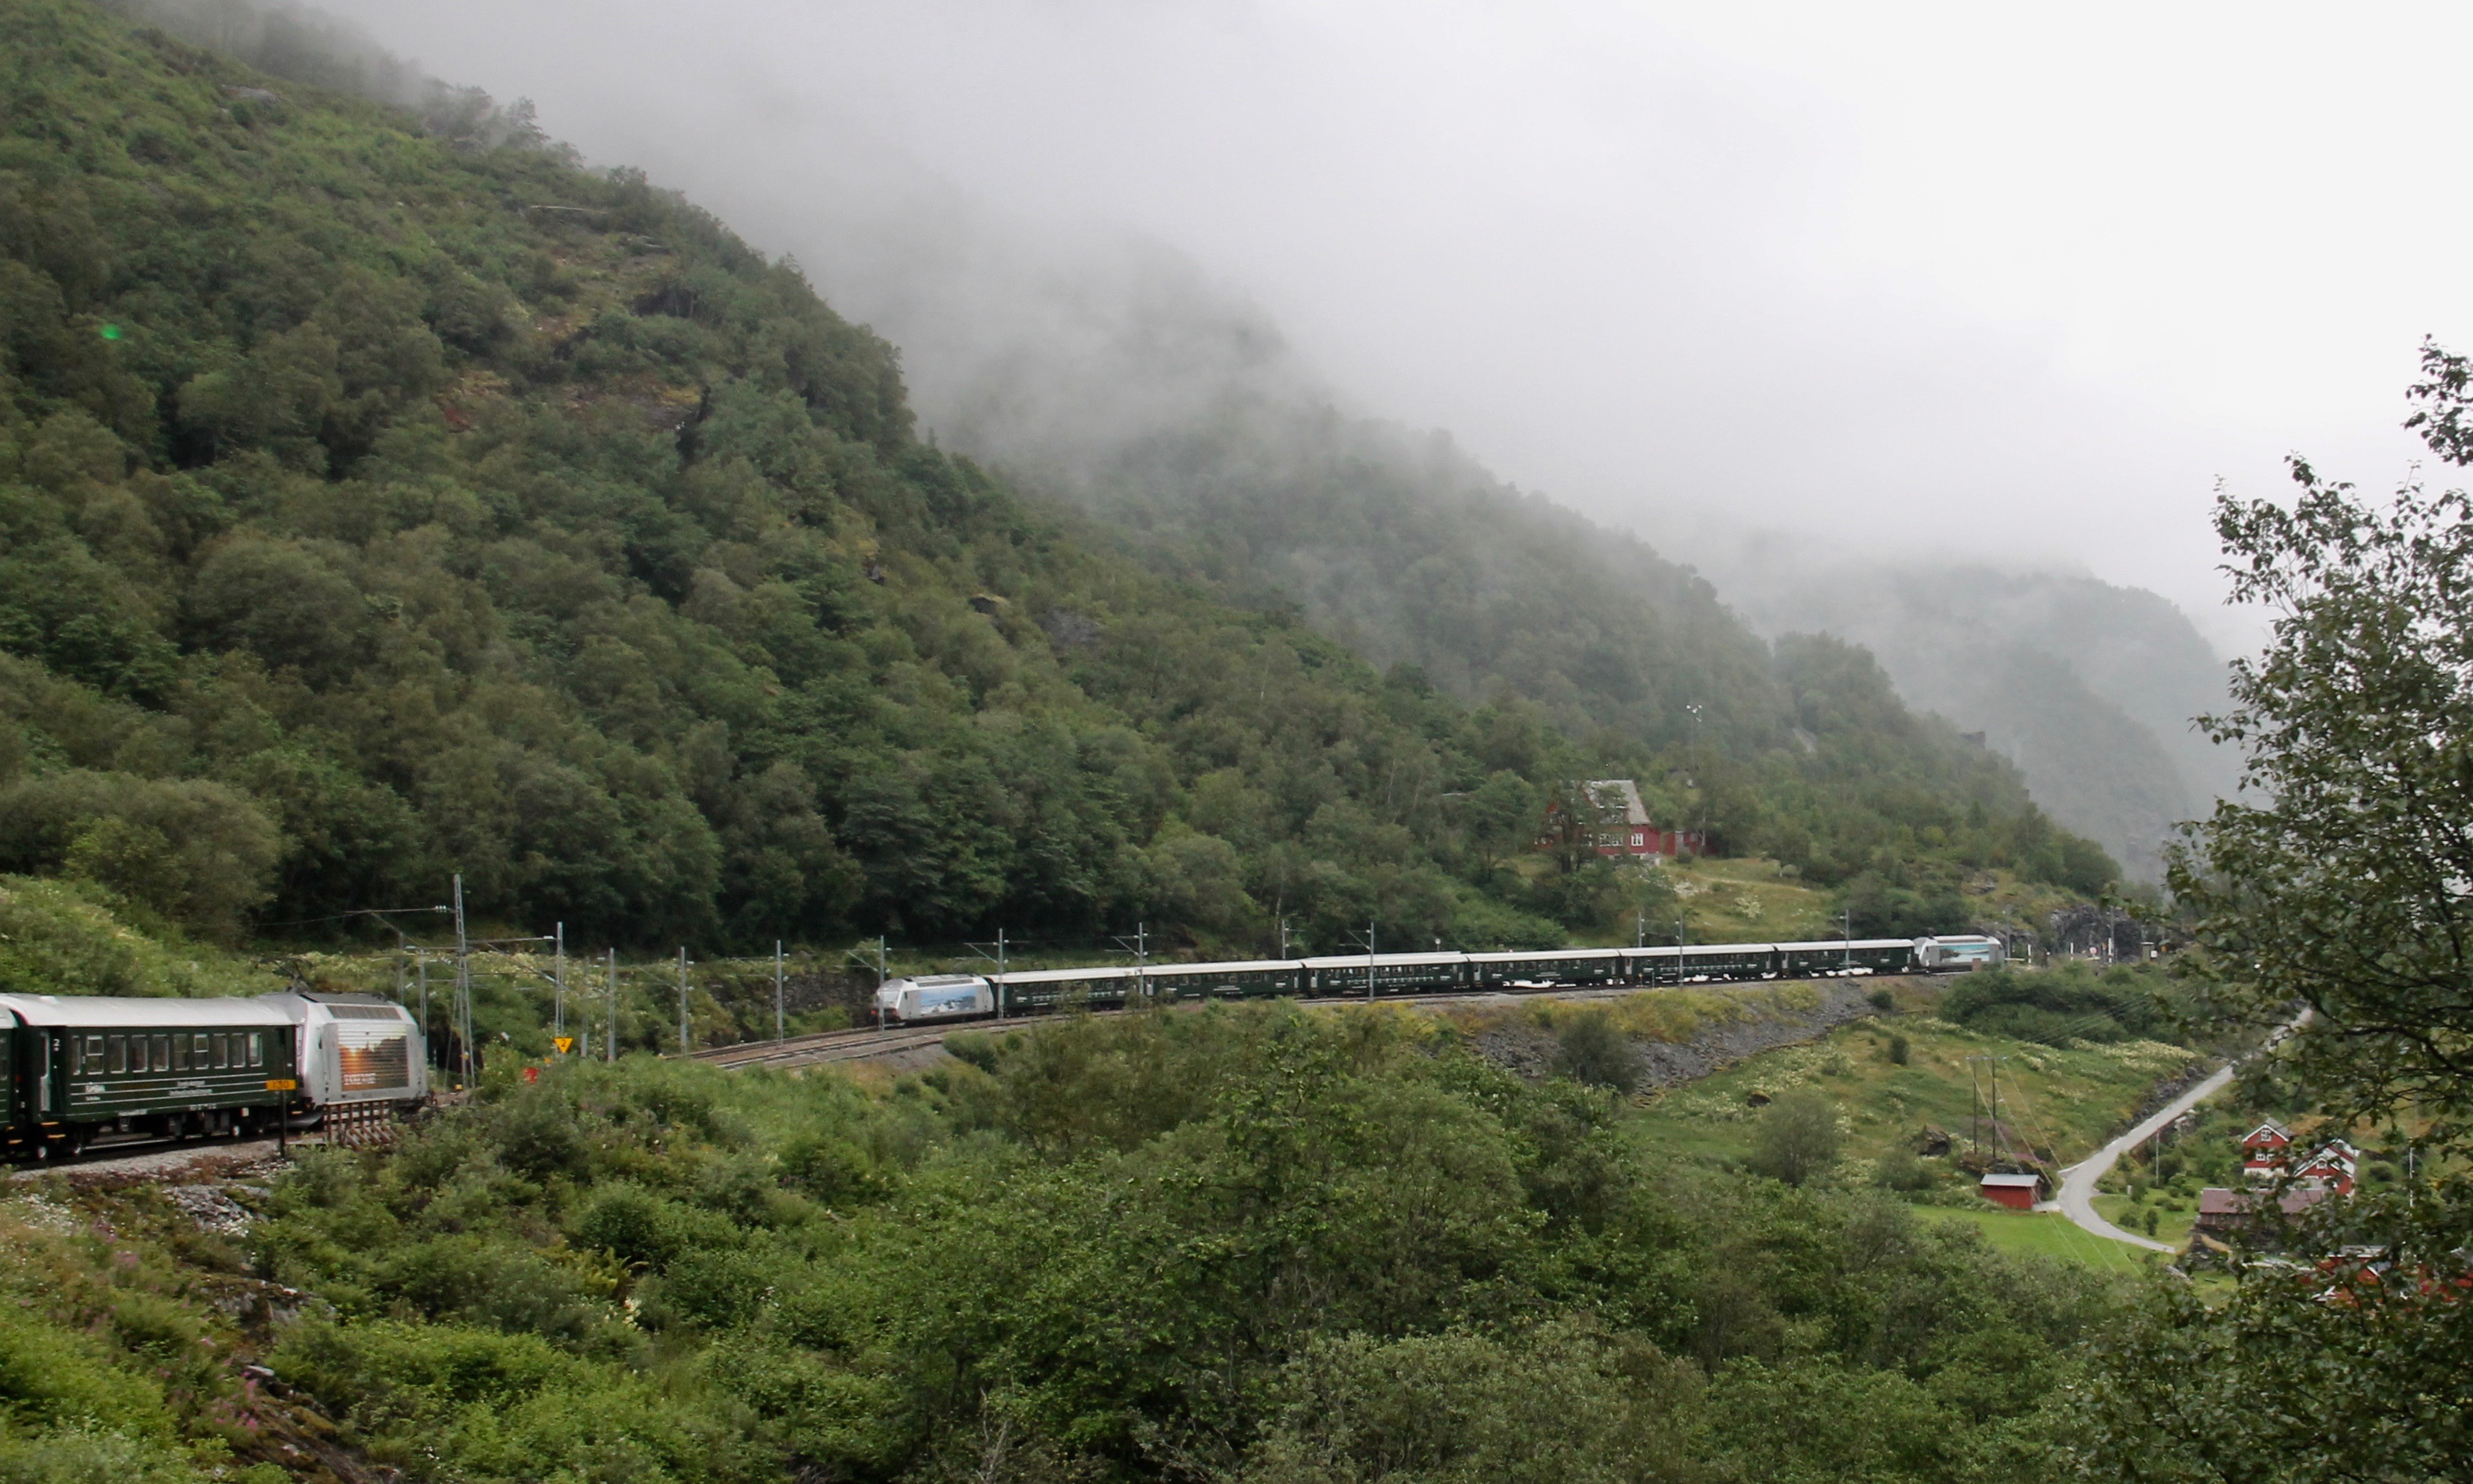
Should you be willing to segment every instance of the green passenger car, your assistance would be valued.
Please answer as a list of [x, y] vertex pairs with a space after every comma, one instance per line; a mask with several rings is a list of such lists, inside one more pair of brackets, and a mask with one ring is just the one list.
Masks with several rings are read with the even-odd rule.
[[273, 1127], [298, 1076], [293, 1025], [278, 1010], [253, 1000], [0, 994], [0, 1020], [7, 1021], [9, 1099], [6, 1142], [20, 1154], [73, 1153], [98, 1140], [237, 1135]]

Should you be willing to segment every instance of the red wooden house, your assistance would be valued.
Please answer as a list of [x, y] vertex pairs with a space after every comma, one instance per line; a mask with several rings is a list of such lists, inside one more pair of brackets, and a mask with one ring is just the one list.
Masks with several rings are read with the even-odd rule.
[[1650, 818], [1634, 778], [1588, 780], [1579, 784], [1579, 792], [1597, 813], [1595, 846], [1600, 855], [1624, 858], [1668, 859], [1704, 853], [1705, 838], [1697, 831], [1660, 827]]
[[2271, 1118], [2253, 1129], [2242, 1140], [2245, 1176], [2253, 1183], [2272, 1182], [2283, 1174], [2292, 1141], [2291, 1131]]

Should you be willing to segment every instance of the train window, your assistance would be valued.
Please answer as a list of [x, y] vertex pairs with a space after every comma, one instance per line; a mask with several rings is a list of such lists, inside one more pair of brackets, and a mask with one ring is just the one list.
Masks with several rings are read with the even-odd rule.
[[103, 1075], [105, 1064], [105, 1038], [100, 1035], [88, 1035], [84, 1040], [83, 1075]]
[[263, 1045], [262, 1033], [250, 1033], [248, 1038], [249, 1065], [252, 1068], [263, 1066]]
[[192, 1065], [195, 1070], [204, 1071], [210, 1069], [211, 1060], [210, 1038], [206, 1033], [195, 1033], [192, 1038]]
[[171, 1069], [177, 1072], [186, 1072], [189, 1068], [188, 1049], [189, 1043], [187, 1035], [176, 1035], [169, 1038]]
[[228, 1069], [229, 1064], [228, 1038], [223, 1034], [212, 1034], [211, 1039], [214, 1067], [219, 1070]]
[[108, 1071], [116, 1074], [125, 1072], [128, 1068], [128, 1037], [116, 1035], [109, 1038], [108, 1055]]
[[152, 1068], [159, 1072], [173, 1069], [171, 1050], [172, 1039], [166, 1036], [158, 1035], [152, 1038]]

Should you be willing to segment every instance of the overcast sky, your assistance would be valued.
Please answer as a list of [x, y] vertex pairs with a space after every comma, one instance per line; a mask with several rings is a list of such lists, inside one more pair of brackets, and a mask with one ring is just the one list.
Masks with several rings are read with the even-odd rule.
[[2448, 172], [2472, 12], [2463, 7], [1621, 5], [1580, 0], [325, 0], [443, 78], [537, 101], [544, 126], [599, 164], [636, 163], [705, 203], [867, 318], [869, 284], [840, 268], [818, 213], [885, 219], [866, 181], [908, 201], [947, 198], [1051, 235], [1135, 233], [1169, 244], [1261, 308], [1361, 411], [1449, 430], [1505, 477], [1678, 547], [1694, 517], [1777, 528], [1830, 542], [2038, 561], [2156, 588], [2224, 641], [2245, 629], [2216, 607], [2210, 488], [2280, 494], [2287, 450], [2375, 489], [2392, 486], [2418, 446], [2395, 429], [2423, 334], [2473, 348], [2473, 292], [2455, 258], [2471, 203]]

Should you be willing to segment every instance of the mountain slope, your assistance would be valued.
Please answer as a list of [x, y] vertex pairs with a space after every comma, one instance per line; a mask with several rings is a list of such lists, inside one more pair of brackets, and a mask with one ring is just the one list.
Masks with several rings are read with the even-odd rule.
[[[79, 874], [151, 911], [224, 932], [437, 901], [457, 871], [482, 913], [590, 942], [762, 944], [885, 931], [943, 943], [1001, 926], [1073, 945], [1143, 922], [1177, 942], [1256, 946], [1288, 915], [1317, 947], [1370, 918], [1406, 941], [1544, 942], [1649, 905], [1656, 884], [1591, 869], [1506, 870], [1563, 781], [1623, 773], [1742, 847], [1779, 840], [1839, 870], [1952, 872], [1994, 863], [2074, 882], [2102, 874], [2027, 805], [2012, 772], [1906, 713], [1869, 660], [1771, 668], [1765, 649], [1683, 581], [1673, 647], [1622, 612], [1606, 682], [1467, 706], [1409, 666], [1381, 674], [1275, 604], [1231, 605], [1243, 584], [1146, 571], [1083, 516], [1034, 503], [917, 436], [895, 352], [706, 215], [628, 172], [584, 173], [526, 121], [471, 95], [429, 120], [265, 75], [71, 0], [0, 0], [0, 293], [9, 330], [0, 414], [0, 869]], [[1528, 619], [1502, 627], [1519, 642], [1589, 658], [1592, 639]], [[1602, 732], [1581, 727], [1622, 685], [1638, 690]], [[1707, 738], [1681, 708], [1705, 696]]]
[[1709, 566], [1752, 622], [1771, 633], [1824, 629], [1872, 649], [1910, 702], [1946, 715], [2016, 760], [2035, 797], [2064, 825], [2096, 838], [2143, 880], [2161, 879], [2161, 848], [2178, 823], [2237, 785], [2239, 754], [2208, 742], [2192, 720], [2223, 706], [2224, 667], [2186, 616], [2155, 594], [2085, 578], [1963, 563], [1885, 563], [1848, 572], [1822, 554], [1785, 539], [1701, 541]]

